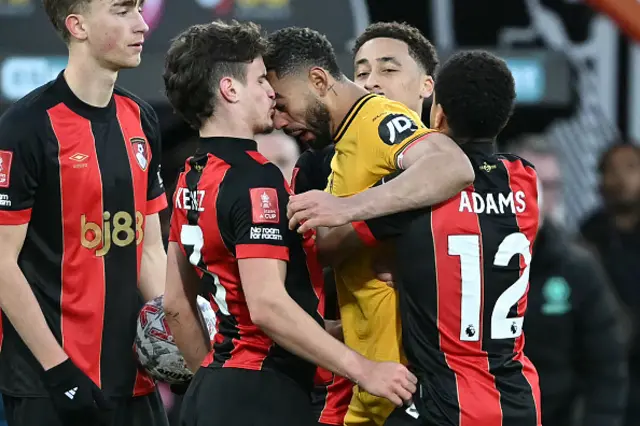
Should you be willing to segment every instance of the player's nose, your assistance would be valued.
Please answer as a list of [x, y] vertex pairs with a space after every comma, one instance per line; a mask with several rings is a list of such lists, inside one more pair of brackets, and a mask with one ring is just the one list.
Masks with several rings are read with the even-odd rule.
[[144, 18], [144, 17], [140, 11], [138, 11], [138, 20], [137, 20], [134, 28], [134, 32], [139, 33], [137, 32], [146, 33], [149, 31], [149, 27]]
[[276, 109], [274, 114], [273, 121], [274, 127], [278, 130], [284, 129], [285, 128], [290, 124], [286, 119], [282, 113]]
[[270, 99], [275, 100], [275, 92], [273, 88], [269, 85], [266, 91], [267, 95]]
[[382, 90], [378, 82], [376, 77], [375, 77], [372, 72], [368, 77], [365, 83], [364, 88], [368, 91], [373, 93], [377, 93], [382, 91]]

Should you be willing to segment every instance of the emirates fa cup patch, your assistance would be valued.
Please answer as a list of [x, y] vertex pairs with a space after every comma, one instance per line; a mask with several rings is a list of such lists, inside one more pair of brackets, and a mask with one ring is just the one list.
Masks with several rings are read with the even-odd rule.
[[275, 224], [279, 223], [279, 208], [276, 188], [250, 188], [250, 193], [252, 212], [252, 221], [254, 224], [269, 223]]
[[0, 188], [8, 188], [10, 183], [10, 173], [12, 161], [12, 152], [8, 151], [0, 150]]
[[136, 137], [130, 139], [133, 148], [133, 152], [137, 162], [142, 170], [146, 170], [148, 166], [149, 160], [149, 152], [146, 140], [142, 138]]

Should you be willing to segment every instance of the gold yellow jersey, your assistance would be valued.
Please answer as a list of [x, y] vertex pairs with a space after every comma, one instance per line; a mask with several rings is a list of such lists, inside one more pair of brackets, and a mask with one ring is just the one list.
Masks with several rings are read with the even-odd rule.
[[[331, 163], [331, 172], [326, 191], [337, 196], [349, 196], [363, 191], [372, 186], [383, 177], [401, 168], [403, 151], [413, 143], [432, 131], [423, 125], [418, 115], [402, 104], [378, 95], [367, 95], [360, 99], [351, 109], [338, 129], [335, 139], [335, 154]], [[350, 347], [372, 360], [402, 362], [404, 358], [401, 352], [401, 331], [396, 294], [387, 284], [376, 279], [372, 269], [372, 262], [376, 253], [376, 248], [364, 248], [335, 268], [337, 290], [345, 342]], [[393, 408], [390, 402], [362, 392], [356, 386], [354, 397], [345, 424], [382, 424]], [[361, 407], [358, 411], [368, 412], [375, 421], [357, 421], [354, 404]]]

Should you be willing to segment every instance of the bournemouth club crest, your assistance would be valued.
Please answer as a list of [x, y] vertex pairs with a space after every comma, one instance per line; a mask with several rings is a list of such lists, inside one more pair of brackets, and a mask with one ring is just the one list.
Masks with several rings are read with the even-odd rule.
[[137, 162], [142, 170], [146, 170], [148, 166], [149, 160], [149, 152], [148, 145], [146, 140], [142, 138], [135, 137], [130, 139], [133, 148], [133, 152]]

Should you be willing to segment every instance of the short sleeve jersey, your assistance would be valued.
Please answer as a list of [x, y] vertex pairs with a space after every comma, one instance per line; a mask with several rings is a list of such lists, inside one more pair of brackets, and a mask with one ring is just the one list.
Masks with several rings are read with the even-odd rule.
[[180, 175], [173, 201], [174, 207], [171, 225], [170, 241], [177, 242], [201, 278], [201, 292], [211, 301], [217, 316], [218, 330], [214, 343], [214, 349], [202, 366], [242, 368], [256, 370], [270, 370], [286, 374], [304, 386], [310, 388], [315, 370], [314, 366], [277, 345], [258, 327], [252, 323], [239, 274], [238, 261], [242, 259], [259, 258], [275, 259], [287, 262], [285, 286], [288, 293], [306, 312], [322, 324], [322, 319], [318, 310], [319, 296], [322, 286], [322, 271], [315, 257], [315, 243], [310, 234], [303, 238], [289, 229], [286, 211], [289, 195], [289, 187], [279, 169], [258, 153], [256, 144], [253, 140], [226, 138], [209, 138], [200, 140], [200, 153], [187, 161], [184, 172]]
[[[138, 367], [132, 350], [137, 314], [142, 304], [138, 286], [146, 217], [165, 208], [167, 203], [159, 172], [161, 151], [159, 126], [156, 114], [150, 106], [125, 90], [116, 87], [113, 97], [105, 108], [91, 107], [75, 97], [62, 75], [17, 102], [0, 118], [0, 225], [29, 225], [18, 263], [37, 299], [51, 330], [75, 364], [110, 396], [142, 395], [153, 391], [153, 383]], [[40, 380], [40, 366], [3, 314], [4, 336], [0, 353], [0, 391], [19, 396], [47, 396]]]
[[540, 392], [537, 373], [531, 361], [525, 356], [523, 326], [527, 304], [530, 263], [539, 223], [538, 184], [534, 167], [525, 160], [511, 154], [495, 154], [493, 144], [477, 141], [462, 146], [475, 170], [475, 182], [450, 199], [431, 208], [400, 213], [366, 221], [366, 226], [360, 225], [359, 234], [366, 241], [394, 238], [396, 252], [394, 278], [399, 295], [404, 349], [410, 365], [421, 381], [420, 397], [414, 400], [421, 415], [428, 424], [470, 425], [482, 418], [483, 426], [540, 426]]
[[[341, 197], [356, 194], [372, 186], [384, 176], [402, 168], [403, 154], [408, 147], [424, 138], [432, 131], [423, 125], [416, 113], [402, 104], [378, 95], [366, 95], [354, 104], [335, 134], [335, 152], [331, 164], [332, 170], [326, 190], [332, 194]], [[344, 326], [345, 343], [372, 359], [398, 362], [402, 358], [400, 348], [400, 329], [395, 292], [384, 283], [376, 280], [370, 266], [375, 253], [373, 249], [365, 248], [335, 268], [337, 289], [341, 316]]]

